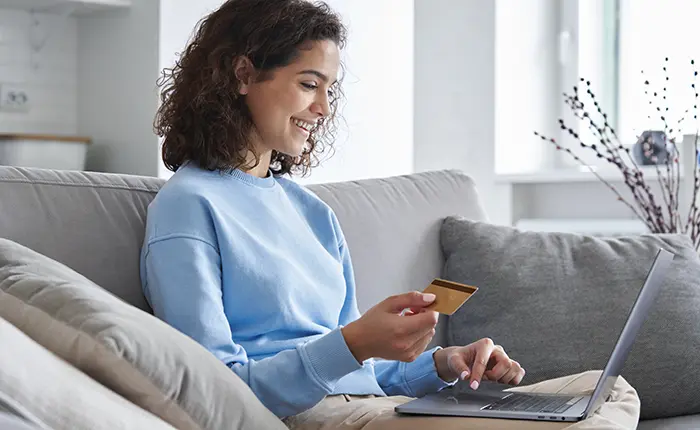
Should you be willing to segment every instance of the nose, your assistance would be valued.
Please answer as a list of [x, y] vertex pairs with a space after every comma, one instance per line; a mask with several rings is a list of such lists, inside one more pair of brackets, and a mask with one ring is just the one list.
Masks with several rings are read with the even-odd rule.
[[330, 107], [329, 103], [328, 94], [322, 91], [319, 91], [318, 94], [311, 107], [311, 112], [321, 117], [326, 117], [330, 115]]

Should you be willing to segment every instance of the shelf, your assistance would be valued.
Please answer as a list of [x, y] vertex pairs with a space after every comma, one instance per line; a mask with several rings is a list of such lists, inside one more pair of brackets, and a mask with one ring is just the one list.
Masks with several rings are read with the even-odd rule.
[[648, 233], [648, 228], [639, 219], [557, 219], [536, 218], [532, 219], [520, 219], [514, 226], [523, 231], [548, 232], [558, 232], [573, 233], [600, 236], [614, 236], [635, 235]]
[[69, 7], [75, 7], [74, 15], [84, 15], [111, 9], [129, 7], [131, 4], [131, 0], [0, 0], [0, 8], [17, 9], [31, 11], [51, 13], [59, 13]]
[[[588, 169], [570, 169], [560, 168], [533, 172], [529, 172], [508, 174], [496, 174], [496, 183], [525, 184], [565, 183], [574, 182], [595, 182], [601, 180]], [[614, 182], [623, 182], [623, 177], [620, 171], [615, 168], [606, 167], [597, 169], [598, 174], [607, 181]], [[645, 179], [657, 180], [658, 176], [655, 166], [644, 166], [639, 168], [643, 173]], [[666, 176], [665, 165], [660, 167], [663, 176]], [[684, 177], [682, 168], [680, 178]]]

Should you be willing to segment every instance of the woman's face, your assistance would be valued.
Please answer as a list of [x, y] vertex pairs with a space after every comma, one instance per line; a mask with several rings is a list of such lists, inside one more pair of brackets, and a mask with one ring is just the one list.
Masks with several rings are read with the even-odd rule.
[[297, 156], [301, 154], [310, 131], [319, 119], [329, 115], [329, 89], [336, 80], [340, 62], [339, 48], [333, 41], [313, 41], [303, 46], [295, 60], [288, 65], [274, 70], [262, 80], [248, 84], [242, 84], [240, 91], [245, 97], [255, 128], [258, 153], [274, 150], [292, 156]]

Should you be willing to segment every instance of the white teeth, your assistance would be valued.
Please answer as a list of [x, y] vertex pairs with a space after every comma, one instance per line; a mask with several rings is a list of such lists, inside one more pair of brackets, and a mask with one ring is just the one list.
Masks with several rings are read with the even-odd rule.
[[292, 120], [294, 124], [298, 126], [308, 132], [310, 132], [314, 125], [314, 124], [309, 123], [298, 119], [292, 119]]

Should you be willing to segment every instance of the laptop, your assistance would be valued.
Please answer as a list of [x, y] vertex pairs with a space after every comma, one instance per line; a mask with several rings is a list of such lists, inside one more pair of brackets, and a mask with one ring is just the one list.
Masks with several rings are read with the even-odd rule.
[[[416, 399], [396, 407], [395, 411], [402, 414], [423, 415], [437, 415], [546, 421], [579, 421], [585, 419], [596, 411], [608, 398], [631, 349], [632, 345], [658, 294], [674, 257], [672, 253], [659, 249], [610, 357], [592, 395], [570, 395], [539, 393], [518, 393], [501, 390], [485, 389], [457, 394], [448, 389]], [[488, 383], [481, 386], [486, 388]]]

